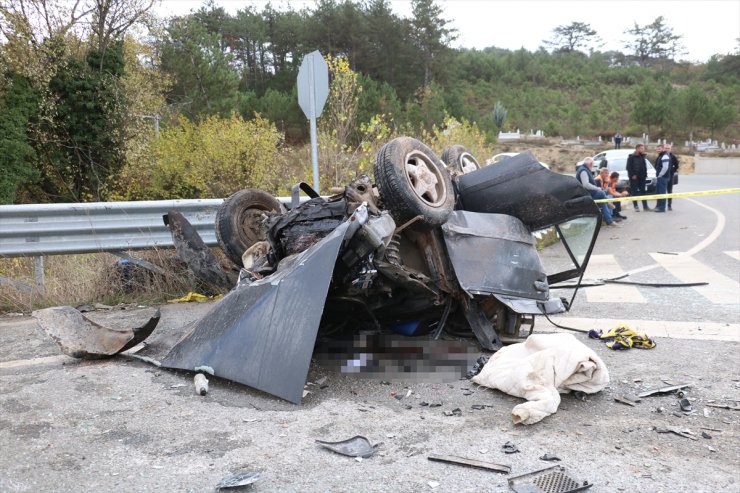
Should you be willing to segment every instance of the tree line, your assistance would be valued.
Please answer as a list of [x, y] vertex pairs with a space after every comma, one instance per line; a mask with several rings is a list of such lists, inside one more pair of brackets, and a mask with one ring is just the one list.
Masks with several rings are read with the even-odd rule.
[[[740, 52], [718, 54], [702, 64], [681, 63], [681, 38], [662, 16], [648, 24], [627, 26], [624, 51], [601, 52], [598, 33], [584, 22], [555, 27], [538, 51], [498, 49], [452, 49], [456, 33], [435, 0], [413, 0], [408, 19], [394, 13], [388, 0], [319, 0], [311, 7], [298, 10], [248, 5], [232, 13], [210, 2], [187, 15], [161, 19], [151, 14], [152, 0], [83, 0], [57, 3], [46, 0], [9, 0], [0, 7], [0, 173], [0, 203], [101, 200], [123, 196], [138, 181], [139, 190], [157, 186], [154, 196], [214, 193], [222, 189], [201, 179], [182, 180], [182, 145], [162, 144], [157, 138], [201, 140], [204, 148], [213, 148], [214, 128], [227, 135], [248, 127], [257, 144], [236, 146], [223, 156], [243, 161], [244, 176], [263, 177], [259, 156], [249, 155], [250, 150], [300, 145], [307, 140], [307, 123], [297, 103], [296, 78], [303, 55], [317, 49], [334, 61], [330, 101], [323, 128], [338, 153], [352, 153], [373, 135], [432, 132], [451, 120], [473, 126], [491, 144], [500, 129], [541, 129], [549, 136], [611, 136], [617, 131], [675, 140], [739, 135]], [[199, 123], [208, 122], [201, 138], [197, 132]]]

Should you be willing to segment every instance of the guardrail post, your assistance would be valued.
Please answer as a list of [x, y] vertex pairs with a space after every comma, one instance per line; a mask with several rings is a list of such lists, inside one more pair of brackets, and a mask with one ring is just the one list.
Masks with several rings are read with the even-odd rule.
[[44, 291], [44, 283], [45, 279], [44, 272], [44, 261], [42, 256], [35, 256], [34, 259], [34, 263], [35, 279], [36, 285], [40, 291]]

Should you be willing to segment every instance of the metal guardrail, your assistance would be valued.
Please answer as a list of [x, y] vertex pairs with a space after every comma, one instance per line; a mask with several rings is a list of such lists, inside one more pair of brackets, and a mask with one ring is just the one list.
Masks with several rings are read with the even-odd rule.
[[169, 211], [181, 212], [196, 229], [206, 244], [212, 246], [217, 244], [214, 225], [218, 206], [223, 203], [223, 199], [200, 199], [196, 200], [180, 200], [57, 204], [0, 205], [0, 257], [19, 257], [118, 251], [173, 247], [171, 233], [161, 217]]

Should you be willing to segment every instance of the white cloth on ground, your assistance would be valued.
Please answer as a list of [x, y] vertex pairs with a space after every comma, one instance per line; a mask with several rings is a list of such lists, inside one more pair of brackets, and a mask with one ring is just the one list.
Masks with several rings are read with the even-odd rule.
[[515, 424], [533, 424], [556, 412], [560, 403], [560, 392], [578, 391], [593, 393], [600, 391], [609, 383], [609, 373], [604, 363], [595, 352], [576, 339], [572, 334], [564, 333], [531, 335], [523, 342], [504, 347], [493, 355], [478, 375], [471, 380], [482, 386], [500, 390], [510, 395], [525, 398], [528, 402], [515, 406], [512, 411], [512, 417]]

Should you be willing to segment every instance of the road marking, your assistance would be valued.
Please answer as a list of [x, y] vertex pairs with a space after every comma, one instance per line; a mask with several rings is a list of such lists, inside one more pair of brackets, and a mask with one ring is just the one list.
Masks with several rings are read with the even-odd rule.
[[65, 355], [58, 355], [52, 356], [28, 359], [14, 360], [4, 362], [0, 362], [0, 369], [16, 368], [21, 367], [34, 366], [46, 364], [52, 364], [78, 360]]
[[[678, 339], [709, 340], [740, 342], [740, 323], [685, 322], [644, 320], [600, 319], [552, 316], [552, 320], [560, 325], [573, 328], [580, 332], [587, 332], [592, 329], [601, 330], [605, 332], [619, 325], [623, 324], [639, 332], [644, 332], [650, 337], [662, 337]], [[538, 317], [536, 332], [546, 331], [567, 332], [566, 330], [557, 328], [543, 317]]]
[[[694, 255], [708, 246], [718, 238], [724, 230], [726, 222], [725, 216], [719, 211], [693, 199], [687, 199], [687, 200], [708, 210], [715, 214], [717, 222], [711, 233], [703, 240], [684, 253], [688, 255]], [[645, 272], [652, 270], [660, 266], [657, 264], [653, 264], [631, 270], [626, 272], [629, 275]]]
[[[612, 284], [591, 288], [585, 290], [587, 301], [593, 303], [647, 303], [647, 301], [642, 295], [637, 287], [628, 285]], [[601, 279], [617, 277], [626, 273], [619, 265], [614, 255], [608, 254], [603, 255], [592, 255], [589, 261], [586, 274], [590, 278]]]
[[706, 286], [691, 287], [712, 303], [721, 304], [740, 304], [740, 283], [733, 280], [717, 272], [685, 253], [674, 255], [667, 255], [655, 253], [650, 253], [651, 257], [670, 273], [683, 282], [708, 282]]
[[724, 251], [723, 253], [732, 257], [736, 259], [736, 260], [740, 260], [740, 251]]
[[711, 233], [702, 241], [686, 252], [687, 255], [694, 255], [708, 246], [716, 240], [720, 236], [724, 229], [726, 222], [725, 216], [718, 210], [692, 199], [686, 199], [704, 208], [709, 210], [715, 214], [717, 218], [717, 223]]

